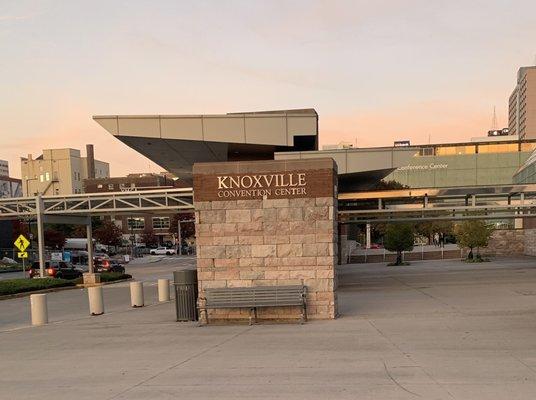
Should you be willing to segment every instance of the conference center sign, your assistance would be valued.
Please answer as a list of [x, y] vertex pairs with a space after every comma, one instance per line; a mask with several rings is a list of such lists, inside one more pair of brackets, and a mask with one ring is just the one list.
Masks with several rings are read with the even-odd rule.
[[221, 198], [234, 198], [245, 197], [250, 198], [254, 197], [275, 196], [295, 196], [307, 194], [307, 177], [305, 172], [297, 173], [290, 172], [281, 174], [264, 174], [244, 175], [230, 176], [232, 175], [217, 176], [218, 182], [218, 190], [217, 195]]
[[288, 171], [264, 173], [224, 174], [211, 174], [196, 176], [194, 180], [194, 194], [196, 201], [259, 199], [295, 198], [330, 196], [333, 192], [333, 170], [319, 170]]

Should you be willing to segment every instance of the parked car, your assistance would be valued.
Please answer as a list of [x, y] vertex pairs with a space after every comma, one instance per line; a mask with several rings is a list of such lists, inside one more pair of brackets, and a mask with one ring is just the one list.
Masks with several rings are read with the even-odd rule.
[[169, 255], [176, 254], [176, 250], [171, 248], [161, 247], [159, 247], [155, 249], [151, 249], [150, 252], [151, 255]]
[[94, 268], [96, 272], [114, 272], [125, 273], [125, 268], [119, 261], [110, 259], [107, 255], [100, 254], [94, 257]]
[[[78, 269], [74, 267], [74, 265], [68, 262], [60, 261], [45, 261], [45, 276], [52, 277], [60, 279], [76, 279], [82, 276], [82, 272]], [[37, 261], [31, 265], [29, 272], [29, 277], [31, 278], [40, 277], [40, 263]]]
[[109, 264], [103, 264], [102, 268], [103, 269], [98, 272], [104, 272], [125, 273], [125, 267], [119, 261], [115, 260], [109, 260]]
[[110, 259], [109, 256], [104, 253], [95, 253], [95, 255], [93, 257], [93, 262], [94, 268], [96, 271], [101, 268], [103, 264], [108, 264]]

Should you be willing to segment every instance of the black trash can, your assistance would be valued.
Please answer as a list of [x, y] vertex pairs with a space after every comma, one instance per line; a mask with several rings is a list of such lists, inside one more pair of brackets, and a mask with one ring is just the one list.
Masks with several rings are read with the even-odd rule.
[[175, 305], [176, 303], [176, 321], [198, 321], [197, 305], [198, 291], [197, 270], [182, 270], [180, 271], [174, 271]]

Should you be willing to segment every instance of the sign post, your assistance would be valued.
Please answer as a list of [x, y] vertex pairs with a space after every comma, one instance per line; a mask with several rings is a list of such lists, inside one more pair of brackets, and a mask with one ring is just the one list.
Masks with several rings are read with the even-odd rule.
[[28, 253], [25, 251], [28, 247], [30, 243], [27, 238], [23, 235], [21, 234], [15, 241], [14, 243], [15, 247], [19, 250], [18, 255], [18, 259], [22, 259], [23, 271], [23, 276], [25, 276], [25, 259], [28, 258]]

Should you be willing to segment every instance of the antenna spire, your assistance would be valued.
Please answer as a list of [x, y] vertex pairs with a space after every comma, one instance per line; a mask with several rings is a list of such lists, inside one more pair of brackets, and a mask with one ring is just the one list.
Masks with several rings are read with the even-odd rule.
[[491, 130], [497, 130], [497, 121], [496, 110], [496, 106], [493, 107], [493, 112], [492, 123]]

